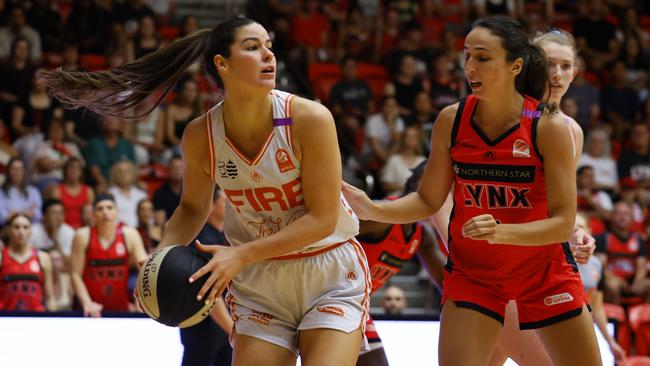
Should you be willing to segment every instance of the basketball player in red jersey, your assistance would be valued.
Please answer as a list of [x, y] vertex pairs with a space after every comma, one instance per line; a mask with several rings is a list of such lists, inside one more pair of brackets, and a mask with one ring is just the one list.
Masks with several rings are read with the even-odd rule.
[[[364, 334], [371, 285], [364, 251], [354, 238], [358, 231], [358, 219], [341, 194], [341, 162], [333, 117], [323, 105], [275, 89], [276, 63], [269, 34], [261, 25], [249, 19], [238, 18], [222, 22], [213, 29], [196, 32], [129, 64], [101, 72], [77, 73], [60, 70], [40, 73], [55, 97], [72, 106], [83, 106], [101, 114], [127, 116], [153, 96], [163, 96], [179, 79], [185, 69], [202, 55], [209, 75], [225, 90], [224, 99], [205, 114], [189, 123], [184, 131], [182, 145], [185, 168], [181, 201], [168, 223], [159, 247], [175, 244], [187, 244], [194, 239], [209, 215], [215, 183], [219, 185], [228, 199], [224, 231], [230, 246], [197, 246], [212, 255], [212, 260], [187, 281], [208, 276], [196, 300], [212, 302], [228, 287], [226, 300], [233, 314], [234, 326], [231, 335], [234, 365], [288, 365], [296, 362], [298, 353], [304, 365], [355, 365], [359, 353], [367, 344]], [[152, 110], [159, 101], [150, 104]]]
[[383, 222], [404, 223], [425, 219], [442, 206], [453, 183], [453, 206], [449, 234], [449, 257], [444, 273], [443, 304], [439, 344], [439, 364], [444, 365], [487, 365], [494, 351], [509, 299], [516, 300], [521, 329], [534, 329], [556, 365], [601, 365], [600, 355], [580, 278], [568, 245], [561, 244], [569, 239], [574, 229], [576, 209], [575, 163], [571, 137], [564, 120], [554, 109], [538, 102], [544, 96], [549, 79], [547, 58], [539, 47], [530, 43], [521, 24], [507, 17], [491, 17], [477, 21], [465, 40], [465, 73], [473, 93], [459, 103], [443, 109], [434, 125], [431, 153], [419, 190], [396, 201], [374, 203], [361, 191], [345, 184], [343, 191], [360, 218]]
[[[360, 224], [360, 232], [357, 238], [362, 245], [367, 257], [372, 279], [372, 289], [373, 293], [382, 287], [394, 275], [399, 272], [404, 264], [417, 254], [421, 263], [438, 286], [442, 283], [442, 269], [446, 260], [444, 256], [439, 249], [435, 235], [428, 225], [419, 223], [407, 224], [389, 224], [363, 220]], [[366, 329], [366, 333], [370, 346], [370, 351], [361, 353], [357, 362], [357, 366], [387, 366], [388, 362], [379, 335], [374, 326], [372, 319], [369, 319]], [[424, 162], [413, 169], [413, 173], [404, 185], [404, 195], [416, 191], [426, 163]]]
[[0, 251], [0, 310], [7, 311], [30, 311], [39, 312], [47, 310], [56, 311], [53, 295], [53, 284], [52, 263], [49, 255], [32, 247], [29, 243], [31, 222], [30, 218], [22, 214], [15, 214], [8, 219], [7, 226], [8, 241], [5, 248]]
[[71, 259], [72, 281], [76, 296], [82, 307], [85, 316], [100, 317], [102, 310], [107, 311], [126, 312], [137, 309], [130, 301], [128, 286], [129, 268], [135, 266], [136, 262], [146, 258], [146, 252], [140, 236], [135, 229], [121, 225], [117, 221], [117, 210], [114, 198], [109, 194], [103, 194], [98, 196], [93, 204], [93, 212], [96, 226], [82, 228], [77, 231], [74, 238]]

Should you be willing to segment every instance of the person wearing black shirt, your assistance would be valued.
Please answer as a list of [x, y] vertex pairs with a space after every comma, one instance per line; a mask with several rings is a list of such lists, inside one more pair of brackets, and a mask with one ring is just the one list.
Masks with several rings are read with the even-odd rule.
[[168, 181], [154, 192], [153, 199], [154, 208], [157, 221], [161, 222], [165, 222], [169, 219], [180, 202], [184, 165], [181, 157], [175, 156], [169, 161], [168, 168], [169, 176]]

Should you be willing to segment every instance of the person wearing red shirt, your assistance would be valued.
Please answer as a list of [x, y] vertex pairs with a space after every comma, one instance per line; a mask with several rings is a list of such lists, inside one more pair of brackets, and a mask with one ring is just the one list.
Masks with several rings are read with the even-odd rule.
[[119, 224], [117, 220], [118, 214], [114, 197], [109, 194], [101, 194], [95, 200], [93, 207], [95, 226], [80, 228], [74, 236], [71, 259], [72, 280], [76, 296], [82, 308], [85, 316], [100, 317], [102, 310], [121, 312], [133, 311], [138, 308], [131, 303], [128, 287], [129, 269], [135, 267], [137, 262], [145, 259], [147, 255], [141, 238], [137, 230]]

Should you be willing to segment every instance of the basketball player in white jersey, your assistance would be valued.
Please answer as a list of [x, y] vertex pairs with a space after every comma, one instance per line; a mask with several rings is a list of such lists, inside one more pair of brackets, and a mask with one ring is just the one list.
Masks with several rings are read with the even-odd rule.
[[367, 345], [363, 330], [367, 315], [370, 284], [365, 254], [354, 238], [358, 231], [358, 220], [341, 195], [341, 163], [333, 119], [329, 111], [321, 105], [274, 89], [276, 63], [267, 31], [249, 18], [223, 22], [211, 31], [199, 31], [128, 65], [97, 73], [70, 73], [59, 70], [40, 74], [53, 94], [67, 104], [89, 108], [101, 114], [127, 115], [131, 107], [137, 107], [156, 90], [168, 90], [200, 54], [204, 55], [207, 70], [225, 90], [225, 99], [186, 127], [182, 142], [185, 167], [181, 202], [169, 222], [159, 246], [186, 244], [195, 237], [205, 222], [210, 210], [215, 182], [224, 190], [228, 200], [224, 230], [231, 247], [197, 245], [200, 250], [214, 254], [209, 263], [190, 278], [190, 282], [204, 276], [209, 276], [199, 295], [201, 301], [214, 301], [228, 287], [227, 301], [235, 323], [232, 335], [233, 365], [293, 365], [299, 352], [304, 365], [354, 365], [360, 349]]

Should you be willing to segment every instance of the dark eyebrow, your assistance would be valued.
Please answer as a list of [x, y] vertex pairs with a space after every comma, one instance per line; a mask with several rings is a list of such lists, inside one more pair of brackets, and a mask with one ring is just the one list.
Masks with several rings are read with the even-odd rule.
[[[260, 38], [256, 37], [247, 37], [242, 40], [241, 43], [242, 44], [247, 41], [254, 41], [259, 42], [261, 41]], [[270, 38], [265, 41], [265, 43], [271, 42]]]
[[[481, 46], [477, 46], [476, 45], [475, 50], [482, 51], [491, 51], [491, 50], [485, 47]], [[470, 49], [466, 46], [464, 46], [464, 50], [468, 50]]]

